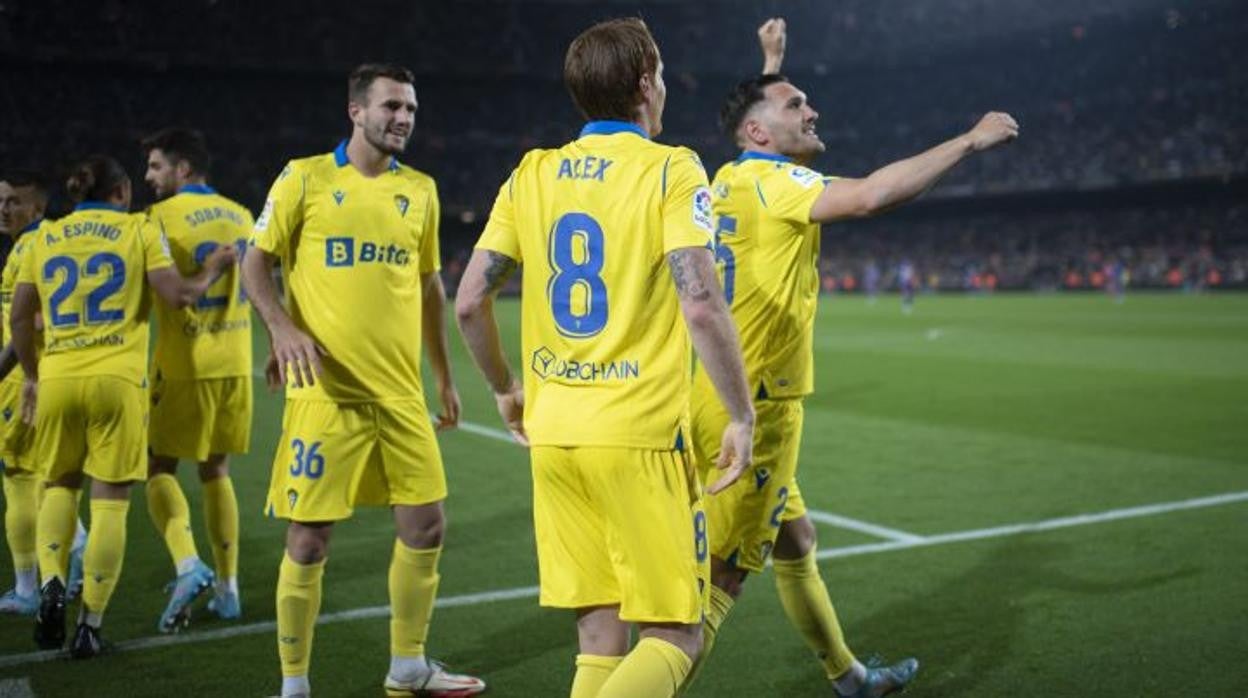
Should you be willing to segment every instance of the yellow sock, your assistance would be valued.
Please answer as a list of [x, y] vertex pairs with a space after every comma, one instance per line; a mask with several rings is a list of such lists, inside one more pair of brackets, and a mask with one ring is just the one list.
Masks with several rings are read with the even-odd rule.
[[692, 668], [692, 661], [684, 651], [672, 644], [654, 637], [643, 637], [609, 677], [598, 693], [599, 698], [669, 698], [675, 694]]
[[199, 559], [191, 528], [189, 507], [184, 494], [175, 476], [164, 473], [149, 478], [146, 484], [146, 494], [149, 514], [158, 532], [162, 535], [176, 567], [188, 559]]
[[712, 650], [720, 628], [722, 624], [734, 606], [734, 600], [729, 593], [711, 584], [709, 596], [709, 606], [705, 609], [702, 626], [703, 630], [703, 642], [701, 652], [694, 662], [693, 666], [680, 689], [680, 694], [684, 694], [693, 683], [703, 667]]
[[126, 543], [126, 522], [129, 505], [128, 500], [94, 499], [90, 501], [91, 525], [83, 560], [84, 583], [83, 592], [84, 613], [95, 615], [94, 624], [89, 616], [88, 623], [98, 626], [98, 620], [103, 614], [114, 591], [122, 569]]
[[576, 660], [576, 671], [569, 698], [597, 698], [602, 686], [622, 661], [624, 657], [616, 656], [609, 656], [578, 654]]
[[16, 571], [31, 570], [37, 567], [38, 561], [36, 536], [40, 482], [34, 474], [20, 471], [6, 471], [3, 476], [3, 488], [6, 505], [5, 519], [4, 520], [6, 537]]
[[208, 534], [212, 547], [215, 571], [219, 580], [225, 582], [238, 576], [239, 511], [234, 488], [230, 477], [226, 476], [203, 483], [204, 511]]
[[48, 487], [39, 511], [37, 529], [37, 553], [41, 576], [41, 583], [45, 584], [53, 578], [58, 578], [65, 584], [68, 578], [68, 556], [76, 530], [79, 490], [62, 487]]
[[304, 676], [308, 675], [315, 622], [319, 614], [322, 591], [322, 582], [325, 560], [302, 566], [287, 555], [283, 557], [279, 570], [276, 598], [278, 648], [284, 677]]
[[401, 657], [418, 657], [425, 655], [425, 644], [439, 581], [437, 566], [441, 548], [421, 549], [409, 548], [396, 538], [389, 573], [389, 590], [392, 616], [391, 623], [391, 655]]
[[842, 630], [826, 587], [820, 575], [816, 562], [816, 552], [813, 548], [805, 557], [795, 560], [773, 559], [776, 587], [785, 612], [793, 626], [801, 633], [806, 642], [822, 663], [829, 679], [835, 679], [851, 669], [856, 659], [845, 642]]

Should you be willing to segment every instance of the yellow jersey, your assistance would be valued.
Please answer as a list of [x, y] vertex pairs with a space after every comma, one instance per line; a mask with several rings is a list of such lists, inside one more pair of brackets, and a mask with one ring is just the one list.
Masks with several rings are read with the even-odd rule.
[[614, 446], [662, 450], [680, 448], [688, 429], [691, 347], [665, 256], [676, 248], [709, 247], [712, 239], [712, 210], [705, 171], [693, 150], [651, 143], [643, 129], [625, 122], [590, 121], [578, 139], [558, 149], [529, 151], [501, 189], [477, 248], [500, 253], [527, 265], [522, 278], [522, 335], [526, 431], [533, 446]]
[[[153, 367], [162, 377], [174, 379], [202, 379], [250, 376], [252, 372], [251, 312], [240, 282], [239, 266], [235, 265], [222, 274], [193, 305], [177, 310], [163, 303], [155, 303], [157, 328]], [[234, 245], [242, 259], [254, 224], [251, 214], [241, 205], [220, 195], [206, 185], [187, 185], [176, 194], [153, 205], [148, 212], [150, 220], [160, 227], [168, 243], [173, 263], [185, 278], [199, 273], [205, 258], [221, 245]]]
[[[20, 231], [0, 274], [0, 314], [3, 324], [3, 343], [10, 343], [12, 338], [10, 323], [13, 293], [16, 285], [23, 254], [33, 235], [37, 235], [41, 227], [47, 223], [46, 219], [39, 219]], [[25, 374], [19, 363], [5, 378], [5, 382], [20, 382], [24, 380]], [[37, 330], [36, 337], [37, 356], [42, 353], [42, 332]]]
[[25, 245], [16, 283], [34, 284], [39, 295], [44, 326], [44, 353], [39, 364], [40, 379], [99, 376], [115, 376], [145, 386], [148, 355], [150, 301], [145, 274], [173, 264], [158, 228], [151, 225], [143, 214], [132, 214], [101, 202], [83, 202], [69, 215], [43, 227]]
[[287, 399], [350, 402], [421, 398], [422, 276], [440, 269], [438, 233], [441, 212], [433, 178], [393, 160], [388, 170], [375, 178], [366, 177], [348, 162], [345, 140], [334, 152], [289, 162], [273, 185], [252, 236], [252, 245], [281, 259], [289, 312], [295, 324], [328, 351], [322, 359], [324, 372], [313, 387], [287, 387]]
[[[717, 170], [712, 186], [716, 224], [716, 255], [723, 277], [724, 290], [740, 335], [747, 376], [756, 396], [777, 398], [800, 397], [813, 392], [813, 330], [819, 290], [820, 225], [810, 220], [810, 210], [830, 178], [791, 162], [787, 157], [749, 151]], [[707, 377], [698, 375], [699, 385]]]

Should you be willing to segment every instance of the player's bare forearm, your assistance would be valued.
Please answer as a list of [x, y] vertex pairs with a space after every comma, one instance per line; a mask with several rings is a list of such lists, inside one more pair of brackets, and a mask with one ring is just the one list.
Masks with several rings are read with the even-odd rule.
[[15, 289], [12, 304], [10, 324], [12, 335], [11, 344], [28, 380], [38, 380], [38, 364], [35, 340], [35, 317], [39, 302], [37, 291], [32, 284], [18, 283]]
[[514, 381], [502, 344], [493, 310], [494, 297], [518, 266], [518, 261], [495, 251], [476, 249], [473, 253], [462, 277], [456, 299], [456, 314], [461, 333], [475, 362], [495, 393], [504, 393], [511, 389]]
[[764, 59], [762, 74], [767, 75], [780, 73], [784, 58], [787, 41], [786, 21], [782, 18], [770, 18], [757, 30]]
[[669, 267], [676, 287], [681, 307], [695, 350], [733, 421], [752, 424], [754, 420], [754, 412], [737, 331], [715, 272], [713, 253], [705, 248], [683, 248], [671, 252], [667, 255]]
[[176, 309], [185, 308], [196, 302], [216, 280], [226, 266], [233, 263], [238, 258], [233, 246], [223, 246], [213, 251], [205, 261], [199, 272], [189, 278], [181, 276], [176, 267], [170, 266], [148, 272], [147, 277], [149, 284], [162, 301]]
[[245, 288], [250, 302], [262, 319], [272, 338], [274, 327], [283, 327], [292, 326], [293, 322], [280, 302], [277, 290], [272, 278], [272, 271], [277, 258], [269, 253], [252, 247], [244, 257], [241, 263], [242, 273], [242, 282]]
[[18, 358], [11, 342], [4, 346], [0, 353], [0, 380], [5, 379], [18, 364]]
[[919, 154], [890, 164], [877, 170], [864, 179], [843, 179], [828, 182], [824, 191], [812, 207], [810, 216], [813, 221], [826, 222], [847, 218], [877, 215], [917, 198], [935, 184], [939, 179], [970, 154], [990, 149], [1017, 137], [1019, 131], [1017, 123], [1006, 113], [993, 112], [984, 116], [974, 129]]
[[448, 335], [445, 318], [446, 294], [439, 272], [432, 272], [422, 275], [422, 336], [429, 363], [440, 388], [454, 385], [450, 364]]

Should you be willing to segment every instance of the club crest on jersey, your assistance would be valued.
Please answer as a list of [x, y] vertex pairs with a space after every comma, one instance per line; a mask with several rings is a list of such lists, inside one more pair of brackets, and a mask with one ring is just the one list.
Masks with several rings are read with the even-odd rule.
[[770, 477], [769, 469], [760, 467], [756, 469], [754, 474], [757, 490], [762, 490], [766, 484]]
[[699, 187], [695, 192], [693, 200], [693, 207], [692, 216], [694, 224], [710, 233], [714, 231], [711, 196], [708, 187]]
[[332, 194], [336, 204], [340, 206], [345, 198], [345, 192], [339, 190], [335, 190]]
[[287, 495], [289, 506], [292, 510], [294, 508], [297, 502], [299, 495], [297, 491], [293, 489], [288, 489]]
[[409, 207], [410, 201], [405, 195], [399, 194], [394, 195], [394, 203], [401, 217], [404, 217]]

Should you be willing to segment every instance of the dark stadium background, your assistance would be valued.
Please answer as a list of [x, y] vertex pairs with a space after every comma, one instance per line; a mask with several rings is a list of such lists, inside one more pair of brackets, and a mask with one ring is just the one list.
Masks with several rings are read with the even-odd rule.
[[[711, 173], [734, 152], [715, 127], [718, 103], [732, 82], [760, 68], [754, 27], [773, 13], [789, 17], [790, 45], [784, 71], [812, 97], [829, 150], [815, 165], [829, 174], [858, 175], [955, 134], [991, 108], [1010, 111], [1024, 132], [1018, 143], [962, 164], [919, 204], [877, 221], [825, 227], [825, 289], [859, 286], [864, 263], [875, 260], [889, 285], [903, 256], [915, 262], [926, 287], [966, 289], [991, 274], [1000, 288], [1087, 288], [1100, 284], [1103, 265], [1121, 260], [1131, 271], [1131, 286], [1204, 288], [1248, 285], [1248, 71], [1242, 68], [1248, 37], [1248, 4], [1234, 0], [1128, 0], [1024, 2], [1017, 0], [862, 0], [771, 2], [320, 2], [205, 0], [166, 5], [144, 2], [45, 2], [6, 0], [0, 6], [0, 58], [4, 63], [0, 108], [0, 163], [60, 173], [72, 159], [97, 150], [122, 157], [137, 179], [143, 174], [137, 142], [143, 134], [173, 123], [205, 131], [216, 156], [212, 179], [221, 191], [258, 210], [268, 185], [286, 159], [326, 151], [347, 133], [344, 75], [364, 60], [399, 61], [415, 70], [421, 108], [406, 162], [435, 176], [444, 201], [444, 264], [452, 287], [499, 186], [526, 148], [557, 145], [573, 136], [580, 125], [560, 82], [563, 51], [571, 37], [594, 20], [627, 13], [647, 19], [663, 48], [669, 91], [662, 141], [693, 146]], [[150, 200], [150, 191], [138, 186], [136, 207]]]

